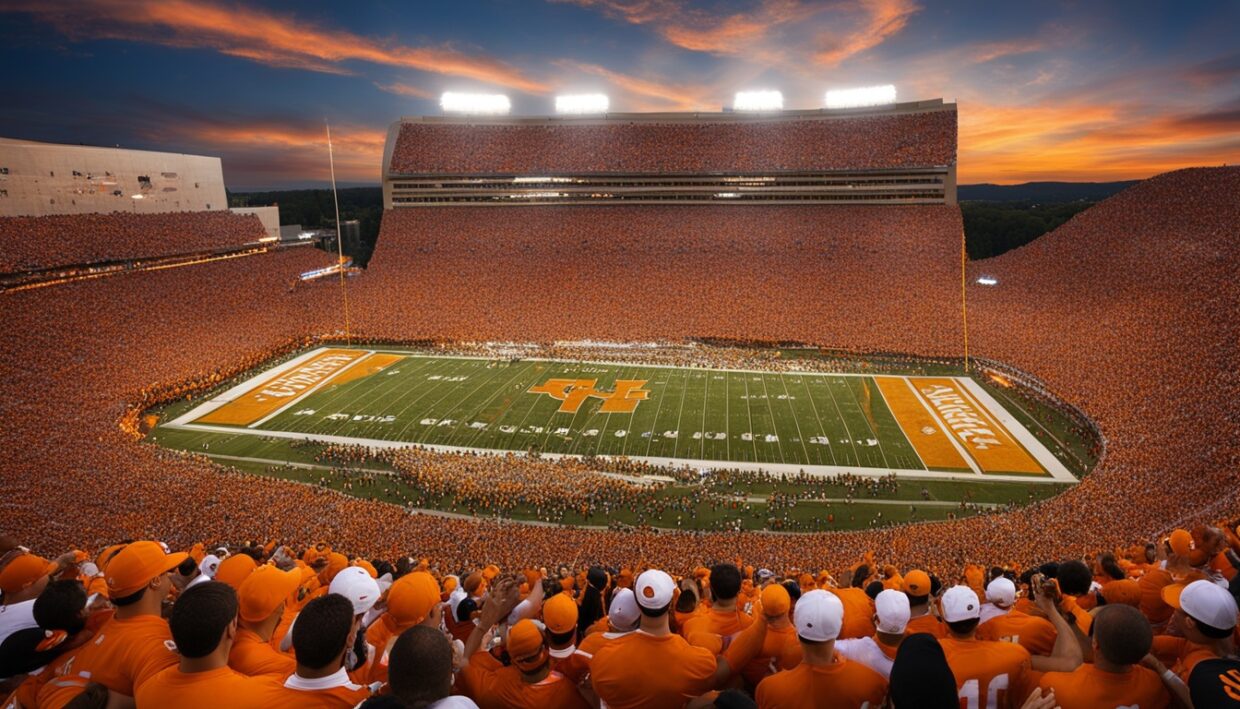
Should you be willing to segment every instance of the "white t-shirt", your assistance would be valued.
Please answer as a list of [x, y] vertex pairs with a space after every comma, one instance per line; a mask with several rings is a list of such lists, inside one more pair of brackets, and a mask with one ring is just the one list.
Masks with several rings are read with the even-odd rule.
[[852, 639], [838, 640], [835, 645], [836, 652], [847, 659], [864, 665], [882, 675], [885, 679], [889, 679], [894, 660], [886, 655], [873, 637]]
[[33, 616], [33, 607], [36, 600], [31, 600], [0, 606], [0, 643], [19, 630], [39, 627]]
[[1002, 608], [992, 603], [987, 602], [982, 605], [980, 609], [980, 618], [979, 625], [1000, 616], [1005, 615], [1011, 611], [1009, 609]]

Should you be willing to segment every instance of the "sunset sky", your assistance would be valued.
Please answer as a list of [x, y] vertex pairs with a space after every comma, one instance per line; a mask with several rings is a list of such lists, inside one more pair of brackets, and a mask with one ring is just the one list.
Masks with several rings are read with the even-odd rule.
[[1234, 0], [1161, 2], [939, 2], [928, 0], [685, 2], [678, 0], [512, 0], [489, 2], [322, 1], [236, 3], [207, 0], [0, 0], [0, 136], [222, 156], [227, 184], [233, 190], [321, 185], [327, 177], [323, 119], [332, 121], [339, 178], [346, 183], [377, 185], [386, 126], [402, 115], [439, 114], [438, 95], [445, 90], [503, 92], [512, 98], [515, 114], [547, 115], [558, 92], [603, 91], [616, 111], [720, 110], [738, 89], [782, 89], [788, 108], [821, 108], [825, 89], [895, 83], [902, 101], [938, 97], [959, 103], [961, 183], [1140, 179], [1177, 167], [1240, 162], [1240, 3]]

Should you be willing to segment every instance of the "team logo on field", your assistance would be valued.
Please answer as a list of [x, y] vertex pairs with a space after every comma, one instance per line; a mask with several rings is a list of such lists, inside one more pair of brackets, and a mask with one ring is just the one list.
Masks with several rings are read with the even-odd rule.
[[650, 391], [643, 389], [648, 380], [616, 380], [614, 392], [607, 392], [596, 389], [597, 379], [550, 379], [544, 383], [530, 388], [527, 393], [544, 394], [562, 402], [557, 412], [564, 413], [577, 413], [584, 402], [591, 397], [603, 399], [599, 409], [599, 413], [632, 413], [639, 402], [648, 398]]

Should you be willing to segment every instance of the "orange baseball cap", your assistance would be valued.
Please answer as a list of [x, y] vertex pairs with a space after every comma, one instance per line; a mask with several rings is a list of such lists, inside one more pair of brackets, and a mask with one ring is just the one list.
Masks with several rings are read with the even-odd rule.
[[500, 570], [498, 566], [492, 564], [485, 567], [481, 572], [484, 579], [489, 582], [495, 578], [500, 574]]
[[578, 617], [578, 607], [574, 600], [562, 593], [554, 596], [543, 604], [543, 619], [548, 629], [552, 632], [559, 634], [567, 633], [576, 628]]
[[767, 617], [785, 615], [791, 607], [791, 599], [787, 590], [781, 584], [770, 584], [762, 590], [761, 597], [762, 611]]
[[131, 595], [139, 591], [153, 579], [175, 568], [190, 556], [186, 552], [166, 553], [159, 543], [152, 541], [140, 541], [129, 544], [117, 553], [108, 564], [106, 572], [106, 581], [110, 598], [120, 598]]
[[0, 590], [7, 595], [17, 593], [29, 587], [51, 573], [57, 568], [57, 564], [31, 553], [24, 553], [12, 559], [0, 573]]
[[931, 591], [931, 580], [926, 572], [919, 570], [913, 570], [904, 576], [904, 591], [909, 595], [913, 597], [925, 597], [929, 595]]
[[533, 670], [541, 667], [544, 662], [544, 641], [542, 633], [534, 622], [528, 619], [522, 619], [509, 630], [506, 646], [507, 651], [514, 664], [521, 670]]
[[398, 627], [404, 629], [422, 622], [441, 599], [439, 585], [428, 572], [414, 572], [401, 577], [390, 588], [388, 594], [388, 612]]
[[334, 551], [326, 554], [327, 562], [326, 566], [320, 571], [320, 582], [324, 585], [329, 585], [332, 579], [343, 569], [348, 568], [349, 564], [348, 558], [343, 554]]
[[1182, 529], [1176, 529], [1171, 534], [1169, 538], [1169, 545], [1174, 553], [1181, 556], [1190, 556], [1194, 548], [1194, 540], [1192, 535], [1189, 531]]
[[370, 562], [363, 559], [358, 559], [353, 562], [353, 565], [364, 569], [372, 579], [377, 579], [378, 575], [377, 570]]
[[302, 575], [296, 570], [285, 572], [272, 565], [265, 565], [256, 569], [243, 580], [238, 590], [239, 604], [239, 613], [242, 620], [249, 622], [258, 623], [270, 617], [300, 585]]
[[219, 564], [214, 580], [225, 583], [238, 590], [245, 579], [257, 568], [257, 564], [251, 556], [239, 553], [231, 555]]

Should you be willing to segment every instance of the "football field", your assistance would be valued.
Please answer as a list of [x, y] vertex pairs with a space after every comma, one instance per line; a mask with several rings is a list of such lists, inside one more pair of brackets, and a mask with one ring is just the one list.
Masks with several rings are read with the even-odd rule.
[[375, 446], [420, 444], [449, 450], [532, 451], [550, 455], [617, 456], [703, 468], [738, 468], [782, 472], [888, 474], [925, 478], [1074, 483], [1075, 477], [1001, 404], [970, 378], [769, 372], [536, 359], [505, 360], [435, 355], [395, 349], [322, 347], [267, 370], [161, 424], [164, 428]]

